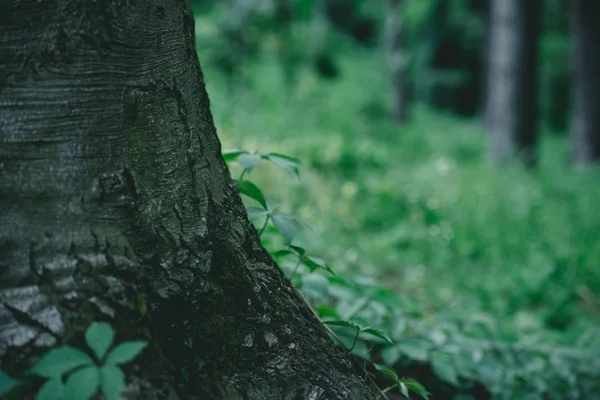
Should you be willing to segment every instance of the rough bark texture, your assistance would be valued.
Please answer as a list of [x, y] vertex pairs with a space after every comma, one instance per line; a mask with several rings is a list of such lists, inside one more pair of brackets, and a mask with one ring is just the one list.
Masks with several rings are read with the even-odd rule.
[[572, 0], [572, 67], [573, 71], [572, 84], [572, 101], [573, 107], [571, 129], [571, 134], [573, 157], [576, 164], [589, 164], [600, 160], [600, 53], [598, 48], [600, 37], [600, 2], [596, 0]]
[[400, 17], [400, 6], [403, 0], [388, 0], [386, 36], [390, 72], [392, 96], [392, 118], [397, 122], [402, 123], [406, 122], [408, 116], [405, 75], [405, 59], [402, 34], [402, 25]]
[[82, 348], [82, 333], [91, 321], [109, 321], [117, 332], [117, 341], [147, 339], [152, 345], [127, 368], [127, 399], [163, 399], [171, 386], [184, 399], [360, 399], [373, 397], [360, 379], [353, 374], [350, 362], [334, 344], [261, 246], [223, 161], [194, 44], [194, 20], [186, 0], [27, 0], [2, 3], [0, 13], [0, 314], [0, 368], [11, 375], [21, 375], [50, 345], [69, 344]]
[[492, 0], [490, 15], [490, 40], [486, 110], [486, 126], [491, 135], [490, 157], [494, 161], [501, 161], [517, 154], [527, 166], [535, 163], [535, 152], [538, 110], [537, 90], [538, 68], [537, 58], [541, 0]]

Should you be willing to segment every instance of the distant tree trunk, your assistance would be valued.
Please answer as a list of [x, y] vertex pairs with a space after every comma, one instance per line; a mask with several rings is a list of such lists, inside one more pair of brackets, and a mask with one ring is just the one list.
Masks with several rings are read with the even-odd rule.
[[405, 58], [402, 33], [402, 25], [400, 17], [400, 6], [403, 0], [388, 0], [388, 11], [386, 25], [387, 51], [390, 72], [392, 95], [392, 118], [399, 123], [406, 123], [408, 116], [408, 110], [405, 71]]
[[47, 347], [62, 344], [82, 345], [82, 331], [93, 321], [109, 321], [117, 332], [117, 340], [146, 339], [152, 344], [127, 370], [127, 399], [165, 399], [170, 386], [184, 399], [369, 399], [373, 397], [344, 354], [328, 338], [322, 326], [260, 244], [222, 158], [195, 49], [193, 15], [186, 0], [104, 1], [63, 0], [53, 1], [24, 0], [0, 3], [0, 282], [0, 367], [11, 375], [21, 375]]
[[575, 163], [582, 165], [600, 161], [600, 53], [599, 49], [600, 33], [600, 0], [573, 0], [572, 25], [572, 68], [573, 72], [572, 87], [572, 100], [573, 104], [571, 134], [573, 157]]
[[492, 0], [490, 15], [490, 50], [488, 56], [489, 64], [488, 68], [486, 112], [486, 127], [491, 135], [490, 157], [494, 161], [500, 161], [517, 154], [525, 164], [530, 166], [535, 163], [535, 151], [537, 132], [538, 106], [537, 90], [538, 68], [537, 58], [541, 0]]

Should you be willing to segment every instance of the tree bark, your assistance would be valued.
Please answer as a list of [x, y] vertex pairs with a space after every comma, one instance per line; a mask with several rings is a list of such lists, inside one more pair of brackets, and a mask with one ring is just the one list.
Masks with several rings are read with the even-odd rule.
[[492, 136], [489, 154], [493, 161], [501, 161], [513, 156], [518, 156], [528, 166], [535, 164], [535, 151], [537, 132], [538, 106], [537, 91], [538, 67], [537, 59], [541, 0], [492, 0], [490, 16], [490, 42], [486, 108], [486, 127]]
[[392, 119], [401, 124], [406, 122], [408, 118], [408, 111], [405, 75], [405, 58], [402, 33], [402, 25], [400, 17], [400, 6], [403, 0], [388, 0], [388, 9], [386, 25], [387, 53], [390, 71], [390, 77], [392, 93]]
[[26, 0], [0, 4], [0, 218], [0, 366], [7, 374], [19, 376], [50, 346], [69, 344], [83, 348], [82, 332], [93, 321], [108, 321], [116, 331], [118, 341], [147, 339], [152, 345], [127, 368], [127, 399], [163, 399], [172, 387], [182, 399], [357, 399], [374, 398], [362, 380], [355, 375], [350, 360], [328, 338], [322, 326], [263, 249], [223, 161], [195, 48], [193, 15], [186, 0], [75, 0], [49, 1]]
[[598, 41], [600, 37], [600, 2], [593, 0], [572, 0], [572, 23], [572, 100], [573, 108], [571, 126], [571, 136], [573, 159], [576, 164], [583, 165], [592, 163], [600, 160], [600, 54], [598, 50]]

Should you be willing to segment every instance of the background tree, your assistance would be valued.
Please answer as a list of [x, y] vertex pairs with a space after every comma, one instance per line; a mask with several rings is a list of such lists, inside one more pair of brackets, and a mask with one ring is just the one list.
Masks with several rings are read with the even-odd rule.
[[587, 164], [598, 161], [600, 157], [600, 54], [598, 50], [598, 40], [600, 36], [600, 2], [591, 0], [572, 0], [572, 80], [572, 100], [573, 108], [572, 112], [571, 137], [573, 159], [576, 164]]
[[223, 161], [194, 44], [194, 20], [185, 0], [157, 0], [142, 2], [88, 1], [30, 2], [2, 3], [0, 106], [0, 366], [10, 375], [21, 375], [47, 346], [82, 343], [82, 332], [91, 321], [104, 320], [115, 326], [118, 341], [144, 338], [152, 344], [127, 372], [129, 388], [125, 398], [146, 399], [166, 398], [169, 386], [188, 399], [227, 398], [363, 399], [372, 397], [360, 378], [353, 374], [351, 364], [326, 336], [324, 329], [261, 246]]
[[403, 0], [388, 0], [386, 28], [386, 44], [387, 54], [390, 72], [390, 80], [392, 92], [392, 118], [397, 122], [402, 123], [406, 122], [408, 115], [408, 102], [406, 88], [406, 79], [405, 75], [406, 57], [403, 46], [404, 42], [400, 14], [400, 8]]
[[489, 154], [493, 160], [498, 161], [518, 154], [525, 164], [532, 165], [535, 160], [535, 148], [537, 133], [538, 106], [537, 101], [537, 84], [538, 74], [537, 55], [541, 0], [524, 2], [517, 0], [492, 0], [490, 18], [490, 48], [488, 56], [488, 80], [486, 110], [486, 127], [491, 135]]

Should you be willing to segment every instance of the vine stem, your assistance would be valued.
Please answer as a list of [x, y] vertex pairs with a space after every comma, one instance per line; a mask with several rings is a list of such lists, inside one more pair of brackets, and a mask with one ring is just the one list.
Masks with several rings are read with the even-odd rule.
[[264, 232], [265, 228], [266, 229], [268, 222], [270, 218], [270, 214], [269, 216], [268, 214], [263, 225], [259, 232], [259, 237], [261, 237]]
[[300, 256], [299, 259], [291, 275], [290, 280], [291, 282], [295, 275], [302, 261], [302, 259]]

